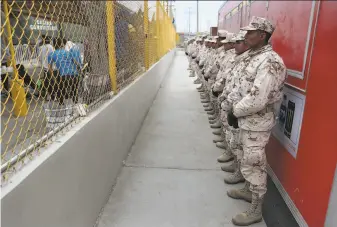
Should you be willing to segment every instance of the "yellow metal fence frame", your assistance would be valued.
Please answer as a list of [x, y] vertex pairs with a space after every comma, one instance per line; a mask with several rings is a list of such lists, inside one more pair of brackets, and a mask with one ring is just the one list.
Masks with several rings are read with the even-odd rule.
[[[144, 36], [144, 38], [138, 50], [142, 53], [137, 56], [142, 56], [141, 62], [138, 62], [140, 68], [144, 67], [146, 71], [154, 64], [160, 60], [163, 56], [175, 47], [176, 43], [176, 31], [174, 26], [170, 17], [162, 4], [157, 0], [155, 6], [156, 10], [154, 15], [149, 15], [149, 11], [148, 0], [143, 0], [143, 12], [138, 11], [139, 15], [143, 14], [143, 30], [140, 25], [137, 31], [144, 31], [139, 36]], [[14, 29], [11, 25], [9, 17], [14, 8], [7, 0], [3, 0], [3, 9], [6, 20], [3, 27], [6, 32], [2, 31], [2, 35], [5, 35], [8, 41], [8, 46], [10, 58], [8, 62], [13, 68], [14, 75], [11, 81], [11, 88], [10, 90], [14, 106], [6, 111], [18, 117], [27, 117], [28, 111], [32, 111], [32, 106], [27, 105], [26, 96], [23, 79], [19, 78], [18, 69], [16, 66], [16, 55], [13, 41]], [[106, 63], [103, 64], [105, 75], [109, 74], [111, 86], [111, 90], [115, 95], [118, 91], [119, 87], [117, 83], [117, 63], [116, 48], [116, 38], [115, 30], [117, 10], [117, 1], [107, 1], [102, 5], [106, 15], [102, 15], [106, 23], [106, 33], [102, 33], [105, 37], [108, 49], [107, 52], [108, 67]], [[2, 172], [6, 171], [32, 151], [39, 147], [37, 139], [30, 142], [35, 145], [33, 149], [27, 149], [21, 145], [20, 151], [12, 156], [10, 160], [2, 160], [5, 166], [2, 166]], [[26, 8], [31, 16], [33, 9], [39, 8], [36, 14], [38, 18], [40, 11], [42, 5], [37, 3], [32, 5], [36, 8]], [[76, 22], [86, 24], [85, 19], [78, 19], [77, 17]], [[70, 11], [73, 9], [67, 3], [64, 9]], [[63, 14], [63, 23], [67, 17]], [[20, 6], [26, 5], [24, 0]], [[61, 8], [51, 7], [55, 9], [61, 10]], [[109, 86], [107, 92], [111, 91]], [[70, 5], [75, 2], [69, 2]], [[50, 10], [48, 5], [47, 11]], [[61, 3], [59, 7], [63, 7]], [[8, 141], [11, 141], [12, 136]], [[26, 136], [24, 140], [28, 139]], [[55, 6], [59, 4], [55, 3]]]

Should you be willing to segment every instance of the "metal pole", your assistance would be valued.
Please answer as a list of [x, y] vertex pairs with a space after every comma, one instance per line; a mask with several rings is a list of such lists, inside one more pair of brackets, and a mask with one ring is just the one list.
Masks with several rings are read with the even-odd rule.
[[160, 19], [159, 15], [160, 11], [160, 4], [159, 0], [157, 0], [156, 3], [156, 33], [157, 41], [156, 39], [157, 45], [156, 44], [157, 49], [157, 60], [159, 60], [161, 56], [161, 44], [160, 40], [161, 42], [160, 27]]
[[106, 4], [106, 15], [107, 25], [108, 47], [109, 67], [109, 72], [111, 83], [113, 93], [116, 94], [117, 92], [117, 84], [116, 69], [116, 65], [115, 44], [115, 11], [114, 13], [115, 7], [115, 2], [113, 1], [107, 1]]
[[28, 112], [26, 100], [26, 96], [25, 91], [23, 87], [23, 80], [19, 78], [18, 71], [16, 65], [15, 52], [12, 37], [12, 29], [10, 23], [10, 15], [8, 1], [6, 0], [4, 2], [3, 0], [4, 11], [6, 18], [6, 26], [7, 38], [9, 46], [9, 49], [11, 57], [11, 64], [13, 68], [14, 75], [14, 79], [15, 80], [11, 81], [11, 85], [10, 92], [12, 96], [14, 107], [14, 112], [15, 116], [19, 117], [26, 116]]
[[148, 39], [149, 29], [148, 12], [148, 0], [144, 0], [144, 22], [143, 20], [144, 26], [144, 34], [145, 38], [144, 47], [144, 61], [145, 69], [148, 70], [149, 66], [149, 37]]
[[191, 35], [190, 26], [190, 17], [191, 11], [191, 7], [188, 8], [189, 12], [189, 21], [188, 19], [189, 26], [188, 24], [189, 30], [188, 29], [189, 32], [189, 37]]
[[199, 1], [197, 0], [197, 35], [199, 32]]

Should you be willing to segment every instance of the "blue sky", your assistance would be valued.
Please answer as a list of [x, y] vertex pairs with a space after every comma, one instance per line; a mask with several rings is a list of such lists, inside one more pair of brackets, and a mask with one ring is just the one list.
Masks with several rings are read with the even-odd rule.
[[[180, 0], [171, 3], [174, 7], [175, 11], [174, 12], [175, 16], [177, 32], [188, 32], [188, 21], [189, 17], [188, 12], [190, 8], [191, 13], [190, 20], [191, 18], [190, 27], [192, 32], [197, 32], [197, 1], [178, 1]], [[220, 7], [225, 1], [199, 1], [199, 32], [209, 32], [211, 26], [217, 26], [218, 15], [218, 11]], [[143, 1], [117, 1], [121, 4], [125, 5], [130, 9], [134, 11], [138, 11], [139, 7], [143, 9]], [[149, 16], [156, 12], [156, 1], [150, 0], [148, 2], [149, 12]]]
[[[191, 15], [191, 21], [190, 25], [192, 33], [197, 31], [197, 1], [175, 1], [174, 5], [176, 9], [175, 16], [176, 14], [176, 22], [177, 32], [188, 32], [188, 10], [190, 7]], [[217, 26], [218, 15], [218, 11], [221, 6], [225, 1], [199, 1], [199, 32], [209, 32], [209, 27], [213, 26]]]

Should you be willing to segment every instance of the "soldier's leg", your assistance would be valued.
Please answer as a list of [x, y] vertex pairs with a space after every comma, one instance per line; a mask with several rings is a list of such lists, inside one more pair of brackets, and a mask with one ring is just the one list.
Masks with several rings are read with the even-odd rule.
[[215, 129], [219, 129], [223, 127], [222, 126], [220, 119], [220, 111], [217, 99], [216, 97], [213, 97], [213, 103], [215, 115], [214, 113], [215, 117], [216, 115], [216, 120], [215, 120], [212, 122], [210, 127]]
[[231, 126], [230, 125], [226, 131], [227, 136], [226, 137], [226, 141], [228, 144], [229, 148], [232, 153], [234, 157], [234, 162], [233, 162], [229, 165], [224, 165], [220, 168], [224, 171], [227, 172], [234, 173], [237, 171], [241, 173], [238, 167], [238, 163], [237, 152], [239, 144], [238, 141], [239, 133], [239, 129], [236, 129]]
[[265, 147], [268, 142], [271, 133], [270, 131], [264, 132], [258, 132], [248, 131], [241, 129], [240, 137], [243, 147], [243, 156], [241, 162], [241, 170], [242, 174], [249, 185], [249, 189], [252, 194], [252, 200], [251, 205], [248, 211], [242, 213], [237, 215], [233, 219], [233, 223], [237, 225], [249, 225], [258, 222], [262, 221], [262, 205], [265, 194], [267, 190], [267, 174], [266, 169], [267, 163], [265, 151]]
[[220, 120], [222, 124], [221, 132], [223, 137], [225, 138], [225, 141], [224, 141], [220, 143], [216, 143], [217, 147], [224, 149], [224, 153], [217, 159], [220, 163], [232, 161], [234, 157], [232, 153], [229, 149], [227, 142], [229, 138], [226, 138], [226, 131], [229, 126], [227, 120], [227, 113], [225, 110], [221, 109], [220, 110]]
[[206, 112], [208, 113], [206, 114], [213, 115], [216, 117], [217, 117], [216, 112], [216, 100], [211, 91], [211, 87], [212, 85], [210, 82], [207, 91], [208, 89], [208, 95], [210, 98], [211, 105], [212, 109]]
[[201, 103], [206, 104], [206, 103], [210, 105], [208, 106], [213, 106], [211, 105], [211, 101], [208, 90], [209, 88], [209, 83], [203, 79], [202, 78], [203, 82], [203, 91], [200, 95], [201, 101]]
[[246, 181], [245, 180], [240, 170], [241, 161], [243, 154], [242, 145], [241, 145], [239, 137], [240, 129], [236, 129], [230, 126], [227, 131], [227, 134], [229, 134], [229, 142], [228, 140], [230, 150], [232, 153], [234, 157], [234, 162], [230, 165], [226, 166], [222, 166], [222, 170], [226, 171], [227, 172], [233, 172], [232, 174], [228, 175], [224, 178], [224, 182], [228, 184], [236, 184], [242, 182]]
[[196, 75], [193, 61], [191, 57], [189, 57], [189, 68], [188, 69], [190, 73], [189, 72], [189, 77], [195, 77]]
[[193, 60], [192, 61], [191, 67], [193, 72], [194, 72], [193, 76], [190, 77], [195, 77], [196, 75], [196, 79], [194, 80], [194, 84], [201, 84], [200, 76], [200, 72], [199, 67], [198, 67], [196, 62]]

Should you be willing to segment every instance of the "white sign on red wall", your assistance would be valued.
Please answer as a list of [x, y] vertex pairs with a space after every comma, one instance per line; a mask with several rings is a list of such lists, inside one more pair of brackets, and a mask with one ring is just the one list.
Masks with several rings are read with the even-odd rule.
[[300, 136], [303, 115], [305, 103], [305, 96], [302, 94], [290, 88], [286, 87], [284, 89], [284, 96], [279, 113], [276, 126], [274, 128], [272, 133], [283, 145], [294, 158], [296, 158]]

